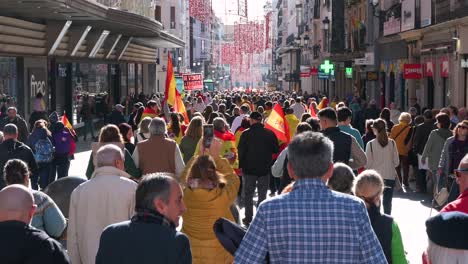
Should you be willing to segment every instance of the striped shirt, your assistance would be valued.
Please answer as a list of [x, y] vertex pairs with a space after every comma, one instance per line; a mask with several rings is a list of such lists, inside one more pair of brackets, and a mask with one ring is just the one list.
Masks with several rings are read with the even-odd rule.
[[329, 190], [321, 179], [304, 179], [296, 182], [291, 193], [275, 197], [262, 203], [248, 231], [235, 255], [235, 264], [250, 263], [263, 263], [268, 252], [271, 263], [345, 263], [349, 264], [358, 263], [387, 263], [385, 256], [370, 223], [364, 203], [357, 198]]

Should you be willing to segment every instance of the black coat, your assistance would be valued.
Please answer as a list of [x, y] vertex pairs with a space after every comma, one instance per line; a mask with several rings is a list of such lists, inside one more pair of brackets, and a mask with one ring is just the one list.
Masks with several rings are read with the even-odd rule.
[[109, 123], [119, 126], [118, 125], [122, 123], [126, 123], [125, 118], [122, 112], [119, 111], [114, 109], [110, 114]]
[[21, 117], [18, 114], [15, 119], [11, 120], [7, 116], [4, 118], [0, 120], [0, 130], [3, 131], [4, 127], [8, 124], [13, 124], [17, 126], [18, 130], [18, 140], [24, 143], [26, 143], [27, 139], [28, 139], [29, 133], [27, 122]]
[[49, 264], [66, 264], [71, 262], [65, 250], [58, 242], [51, 238], [44, 232], [18, 221], [5, 221], [0, 223], [0, 246], [0, 263], [17, 264], [48, 263]]
[[188, 264], [192, 263], [191, 249], [188, 237], [184, 234], [161, 224], [129, 221], [123, 222], [111, 225], [106, 228], [101, 235], [99, 247], [96, 258], [96, 264], [112, 264], [116, 263], [125, 264], [131, 264], [135, 263], [144, 264], [148, 263], [173, 264]]
[[333, 162], [342, 162], [348, 164], [351, 157], [351, 152], [352, 136], [349, 134], [342, 131], [337, 127], [331, 127], [323, 130], [323, 134], [330, 139], [333, 143], [335, 149], [333, 153]]
[[3, 174], [3, 169], [8, 160], [13, 159], [19, 159], [25, 162], [28, 166], [33, 175], [36, 171], [38, 166], [34, 158], [32, 150], [26, 145], [18, 141], [11, 139], [9, 139], [0, 144], [0, 166], [1, 170], [0, 175], [1, 175], [0, 180], [0, 190], [5, 186]]
[[421, 124], [416, 127], [415, 130], [413, 146], [413, 151], [417, 153], [418, 154], [422, 155], [423, 152], [431, 131], [437, 128], [433, 120], [428, 120]]
[[271, 130], [265, 129], [263, 125], [259, 123], [253, 125], [242, 133], [238, 146], [239, 166], [245, 174], [260, 176], [269, 175], [272, 163], [272, 155], [279, 152], [279, 144], [276, 135]]

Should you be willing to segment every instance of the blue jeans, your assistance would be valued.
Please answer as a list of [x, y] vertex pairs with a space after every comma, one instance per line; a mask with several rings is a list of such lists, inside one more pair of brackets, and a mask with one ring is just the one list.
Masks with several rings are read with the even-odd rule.
[[383, 203], [384, 213], [389, 215], [391, 214], [392, 206], [393, 192], [395, 184], [395, 180], [389, 180], [385, 179], [384, 182], [384, 186], [385, 186], [383, 194]]
[[37, 191], [40, 185], [41, 190], [45, 189], [49, 183], [49, 179], [51, 167], [51, 163], [47, 163], [38, 163], [38, 168], [36, 172], [32, 175], [30, 179], [31, 181], [31, 188]]
[[85, 120], [84, 123], [84, 138], [86, 139], [88, 132], [89, 130], [93, 139], [95, 137], [94, 133], [93, 120], [91, 119], [89, 120]]

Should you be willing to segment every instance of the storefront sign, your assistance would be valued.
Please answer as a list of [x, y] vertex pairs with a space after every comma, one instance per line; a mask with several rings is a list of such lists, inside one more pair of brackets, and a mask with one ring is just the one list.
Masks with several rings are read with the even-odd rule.
[[346, 78], [351, 79], [353, 78], [353, 68], [351, 67], [346, 67], [345, 70], [345, 74]]
[[334, 72], [334, 66], [329, 60], [325, 60], [320, 66], [320, 70], [324, 72], [326, 74], [330, 74], [333, 70]]
[[355, 59], [355, 65], [374, 65], [374, 57], [375, 57], [373, 52], [367, 52], [366, 54], [365, 52], [365, 56], [366, 57], [362, 58]]
[[318, 79], [329, 79], [330, 75], [325, 73], [324, 71], [320, 70], [318, 72]]
[[60, 78], [66, 78], [67, 76], [67, 66], [63, 64], [59, 64], [58, 67], [58, 74]]
[[318, 68], [314, 67], [312, 67], [311, 70], [311, 75], [314, 76], [318, 75]]
[[372, 72], [367, 72], [367, 81], [378, 81], [379, 77], [378, 76], [378, 72], [374, 71], [370, 71]]
[[420, 7], [421, 12], [420, 14], [420, 18], [421, 28], [424, 27], [426, 27], [432, 24], [432, 11], [431, 13], [432, 5], [432, 1], [424, 1], [424, 2]]
[[203, 88], [203, 79], [202, 74], [184, 74], [183, 77], [184, 88], [186, 91], [195, 90], [202, 90]]
[[44, 68], [28, 68], [28, 76], [29, 84], [31, 95], [31, 97], [35, 97], [39, 92], [43, 95], [45, 95], [47, 90], [46, 83], [46, 72]]
[[448, 78], [449, 76], [449, 62], [448, 58], [442, 58], [441, 61], [441, 65], [440, 70], [441, 68], [441, 73], [440, 73], [442, 78]]
[[400, 31], [401, 23], [401, 19], [399, 18], [391, 17], [386, 21], [384, 23], [384, 36], [386, 36], [399, 33]]
[[461, 59], [461, 68], [468, 68], [468, 59]]
[[428, 77], [433, 77], [434, 75], [434, 62], [431, 61], [424, 63], [425, 67], [425, 76]]
[[302, 72], [300, 73], [300, 77], [303, 78], [311, 77], [311, 75], [310, 71], [306, 72]]
[[402, 15], [401, 21], [402, 19], [401, 27], [401, 31], [405, 31], [410, 30], [415, 28], [415, 0], [403, 0], [402, 2], [401, 17]]
[[404, 76], [403, 74], [404, 79], [421, 79], [422, 77], [422, 65], [420, 64], [404, 64]]

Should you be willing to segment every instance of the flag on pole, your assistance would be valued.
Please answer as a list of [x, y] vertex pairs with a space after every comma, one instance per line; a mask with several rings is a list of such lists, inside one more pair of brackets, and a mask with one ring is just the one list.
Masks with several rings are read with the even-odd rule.
[[188, 125], [189, 120], [182, 98], [181, 94], [177, 91], [176, 80], [173, 68], [172, 60], [168, 52], [168, 57], [167, 74], [166, 79], [165, 100], [164, 104], [173, 106], [174, 113], [181, 113], [184, 117], [184, 122]]
[[309, 108], [309, 112], [310, 114], [313, 118], [317, 118], [317, 114], [315, 108], [316, 104], [315, 103], [311, 103]]
[[265, 124], [265, 128], [266, 128], [274, 132], [279, 141], [286, 142], [284, 143], [289, 143], [290, 140], [288, 124], [287, 124], [283, 110], [280, 104], [276, 104], [274, 107]]
[[66, 113], [64, 113], [61, 119], [61, 120], [65, 127], [67, 127], [75, 138], [76, 135], [76, 133], [73, 128], [73, 127], [69, 121], [66, 115]]
[[187, 114], [186, 109], [182, 100], [182, 98], [178, 91], [176, 91], [175, 102], [174, 107], [173, 105], [174, 112], [181, 113], [184, 117], [184, 123], [187, 124], [189, 123], [189, 119]]
[[176, 81], [171, 57], [169, 51], [168, 53], [168, 57], [167, 72], [166, 79], [165, 96], [164, 101], [170, 105], [173, 106], [175, 105], [176, 95]]

